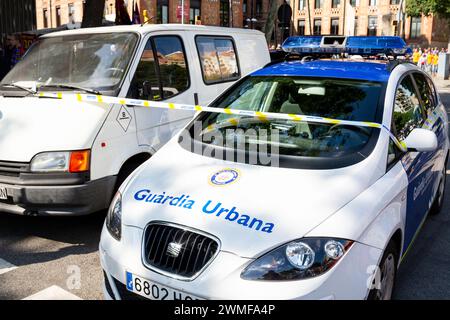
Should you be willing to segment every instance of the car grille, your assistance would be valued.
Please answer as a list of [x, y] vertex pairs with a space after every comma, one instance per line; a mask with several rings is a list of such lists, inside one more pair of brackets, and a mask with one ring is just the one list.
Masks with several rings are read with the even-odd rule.
[[23, 162], [18, 162], [0, 161], [0, 176], [17, 177], [19, 177], [20, 173], [22, 173], [29, 172], [29, 163]]
[[218, 253], [219, 245], [217, 241], [205, 235], [180, 227], [164, 224], [149, 224], [145, 231], [143, 252], [145, 264], [152, 269], [154, 268], [169, 274], [173, 275], [178, 278], [191, 279], [197, 275], [215, 256]]

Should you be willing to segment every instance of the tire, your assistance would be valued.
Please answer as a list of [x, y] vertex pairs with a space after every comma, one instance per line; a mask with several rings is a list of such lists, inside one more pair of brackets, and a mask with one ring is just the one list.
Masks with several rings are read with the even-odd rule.
[[122, 168], [117, 176], [117, 178], [112, 197], [115, 195], [121, 185], [132, 172], [144, 162], [138, 161], [132, 161], [124, 166]]
[[435, 215], [439, 214], [442, 210], [444, 199], [445, 192], [446, 176], [446, 167], [447, 161], [444, 166], [441, 179], [438, 188], [436, 196], [430, 210], [430, 215]]
[[394, 290], [397, 271], [398, 259], [399, 255], [397, 246], [395, 242], [391, 240], [386, 249], [384, 253], [379, 265], [378, 264], [377, 272], [382, 274], [377, 277], [379, 282], [379, 286], [374, 288], [370, 290], [367, 300], [390, 300], [392, 296]]

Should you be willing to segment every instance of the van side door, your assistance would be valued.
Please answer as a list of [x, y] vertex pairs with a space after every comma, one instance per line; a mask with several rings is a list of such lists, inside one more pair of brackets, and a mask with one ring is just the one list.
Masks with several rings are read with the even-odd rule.
[[[190, 76], [189, 64], [184, 43], [183, 32], [178, 33], [172, 32], [153, 33], [145, 40], [146, 44], [131, 82], [127, 98], [177, 103], [194, 104], [194, 97], [195, 87]], [[134, 107], [137, 130], [137, 137], [139, 145], [150, 146], [156, 151], [181, 129], [193, 116], [195, 112], [152, 108], [150, 103], [150, 107]]]

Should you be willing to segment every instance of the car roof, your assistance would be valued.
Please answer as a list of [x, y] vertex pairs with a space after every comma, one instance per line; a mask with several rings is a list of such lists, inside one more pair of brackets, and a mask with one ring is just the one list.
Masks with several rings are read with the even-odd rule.
[[251, 74], [251, 76], [300, 76], [309, 77], [350, 79], [380, 82], [387, 82], [391, 72], [387, 62], [368, 61], [360, 62], [362, 61], [322, 60], [314, 60], [312, 61], [288, 61], [270, 65]]

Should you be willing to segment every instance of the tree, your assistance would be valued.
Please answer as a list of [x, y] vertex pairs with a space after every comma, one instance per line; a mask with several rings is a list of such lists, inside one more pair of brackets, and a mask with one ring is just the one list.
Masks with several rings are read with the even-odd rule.
[[278, 0], [269, 0], [269, 10], [265, 26], [264, 27], [264, 31], [266, 38], [266, 40], [269, 44], [274, 29], [274, 25], [276, 21], [276, 15], [278, 7]]
[[[406, 13], [413, 17], [417, 17], [422, 15], [422, 14], [427, 16], [432, 14], [436, 14], [438, 16], [447, 20], [450, 28], [450, 0], [406, 0]], [[448, 40], [449, 44], [450, 49], [450, 37]]]
[[97, 27], [102, 26], [105, 3], [105, 0], [86, 0], [84, 5], [83, 18], [81, 27], [84, 28], [93, 27]]

